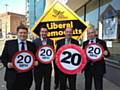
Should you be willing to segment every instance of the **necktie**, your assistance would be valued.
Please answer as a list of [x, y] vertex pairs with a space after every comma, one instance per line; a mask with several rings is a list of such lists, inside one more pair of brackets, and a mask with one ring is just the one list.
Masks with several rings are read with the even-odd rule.
[[65, 44], [70, 44], [70, 39], [67, 39]]
[[70, 41], [70, 39], [67, 40], [68, 44], [72, 43]]
[[25, 46], [23, 45], [26, 43], [22, 42], [21, 43], [21, 50], [25, 50]]
[[93, 43], [93, 40], [91, 40], [91, 43]]

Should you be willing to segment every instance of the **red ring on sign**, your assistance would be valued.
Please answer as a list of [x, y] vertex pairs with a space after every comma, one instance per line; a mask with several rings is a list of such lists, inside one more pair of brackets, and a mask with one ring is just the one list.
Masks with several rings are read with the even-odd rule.
[[[15, 69], [20, 72], [26, 72], [32, 70], [34, 66], [35, 58], [32, 52], [24, 50], [22, 50], [20, 51], [15, 53], [12, 58], [12, 62]], [[15, 59], [18, 54], [23, 53], [24, 52], [25, 54], [25, 52], [30, 54], [33, 58], [33, 62], [31, 66], [32, 67], [27, 68], [29, 69], [23, 70], [22, 70], [17, 67], [16, 67], [15, 63]]]
[[97, 43], [90, 43], [92, 44], [88, 44], [85, 48], [85, 54], [87, 49], [87, 48], [92, 45], [96, 45], [100, 47], [102, 49], [102, 53], [101, 57], [100, 57], [97, 59], [90, 58], [86, 53], [87, 59], [87, 60], [92, 61], [94, 62], [103, 60], [104, 56], [104, 50], [103, 46]]
[[[40, 46], [37, 51], [36, 54], [36, 56], [38, 60], [39, 61], [44, 64], [48, 64], [52, 62], [50, 61], [53, 61], [55, 56], [55, 51], [52, 46], [46, 45], [42, 46]], [[53, 53], [53, 57], [51, 58], [52, 59], [46, 62], [44, 62], [44, 61], [40, 59], [38, 55], [41, 48], [43, 48], [44, 47], [48, 47], [52, 49]]]
[[[86, 63], [86, 56], [84, 51], [81, 47], [74, 44], [67, 44], [65, 45], [64, 45], [58, 49], [57, 53], [56, 54], [56, 64], [61, 71], [66, 74], [76, 74], [82, 71]], [[74, 70], [69, 70], [63, 67], [60, 62], [60, 56], [62, 52], [66, 49], [70, 49], [71, 48], [76, 50], [80, 53], [81, 57], [81, 63], [80, 63], [78, 68]]]

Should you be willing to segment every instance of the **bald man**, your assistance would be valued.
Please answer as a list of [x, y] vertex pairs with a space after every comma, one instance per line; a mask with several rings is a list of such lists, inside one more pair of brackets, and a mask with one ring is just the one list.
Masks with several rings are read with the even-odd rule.
[[[96, 30], [92, 27], [90, 28], [89, 28], [87, 32], [88, 38], [89, 39], [84, 42], [83, 43], [83, 48], [85, 49], [86, 46], [91, 43], [97, 44], [101, 45], [104, 49], [104, 56], [100, 61], [98, 61], [94, 62], [89, 60], [88, 62], [87, 60], [87, 63], [84, 70], [85, 71], [84, 75], [85, 73], [85, 90], [91, 90], [92, 86], [92, 80], [94, 77], [95, 90], [103, 90], [103, 75], [104, 75], [106, 71], [104, 57], [107, 57], [110, 55], [110, 54], [106, 45], [105, 41], [103, 40], [98, 39], [96, 36], [97, 36], [96, 34]], [[86, 59], [88, 60], [88, 58]]]

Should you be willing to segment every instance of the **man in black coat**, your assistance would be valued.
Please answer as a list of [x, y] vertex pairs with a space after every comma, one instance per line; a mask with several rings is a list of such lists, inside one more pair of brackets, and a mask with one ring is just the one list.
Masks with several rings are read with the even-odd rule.
[[7, 90], [30, 90], [30, 88], [32, 84], [33, 79], [32, 70], [25, 72], [19, 72], [14, 69], [12, 61], [12, 57], [13, 57], [15, 53], [22, 50], [21, 46], [22, 47], [21, 41], [22, 42], [24, 43], [23, 48], [24, 46], [24, 50], [27, 50], [33, 53], [34, 55], [35, 53], [35, 45], [30, 42], [26, 40], [28, 35], [28, 28], [26, 27], [22, 24], [21, 25], [17, 27], [17, 33], [18, 39], [13, 40], [9, 40], [5, 42], [5, 45], [2, 53], [1, 60], [5, 67], [6, 67], [5, 76], [6, 86]]
[[[39, 62], [37, 67], [34, 68], [34, 72], [35, 86], [35, 90], [41, 90], [41, 87], [44, 79], [44, 83], [43, 88], [45, 90], [50, 90], [51, 86], [51, 81], [52, 67], [52, 63], [45, 64], [40, 62]], [[40, 46], [49, 45], [53, 47], [54, 46], [53, 41], [47, 38], [47, 35], [48, 31], [47, 27], [43, 25], [43, 26], [40, 27], [40, 37], [34, 40], [33, 39], [33, 43], [36, 45], [37, 50]]]
[[103, 75], [104, 75], [106, 71], [104, 57], [107, 57], [110, 55], [110, 54], [106, 45], [105, 41], [103, 40], [98, 39], [96, 36], [97, 36], [96, 33], [95, 29], [92, 27], [90, 28], [89, 28], [87, 33], [88, 37], [88, 40], [83, 43], [83, 47], [85, 50], [85, 48], [88, 44], [92, 43], [96, 44], [94, 43], [101, 45], [104, 49], [104, 56], [100, 61], [93, 62], [93, 61], [88, 60], [86, 65], [84, 69], [85, 71], [85, 90], [91, 90], [92, 86], [92, 80], [94, 77], [95, 90], [103, 90]]
[[[71, 75], [66, 74], [62, 72], [59, 70], [60, 86], [60, 90], [66, 90], [67, 84], [67, 79], [69, 83], [69, 85], [68, 85], [70, 90], [76, 90], [76, 80], [77, 74]], [[66, 44], [74, 44], [79, 45], [78, 41], [72, 38], [73, 29], [71, 28], [66, 28], [65, 31], [65, 38], [62, 39], [57, 41], [56, 44], [56, 51], [61, 47]]]

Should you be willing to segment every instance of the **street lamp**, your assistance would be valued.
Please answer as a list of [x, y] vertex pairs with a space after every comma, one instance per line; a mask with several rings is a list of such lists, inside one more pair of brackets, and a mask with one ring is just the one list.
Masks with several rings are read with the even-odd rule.
[[8, 4], [5, 4], [6, 10], [6, 18], [5, 29], [5, 36], [7, 39], [7, 10]]

